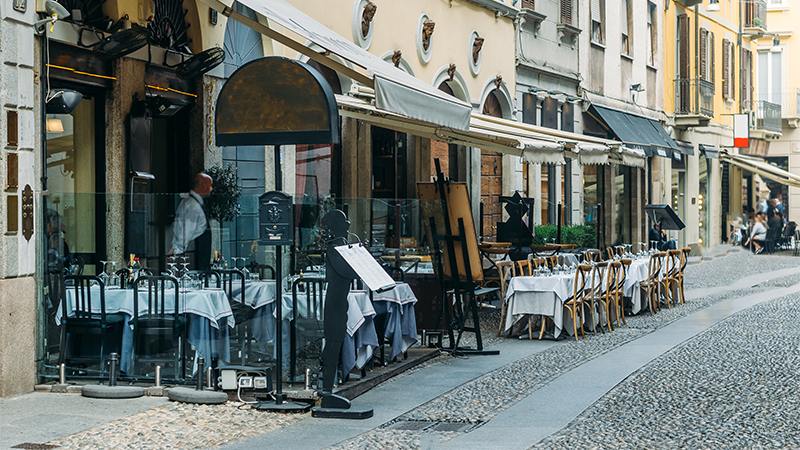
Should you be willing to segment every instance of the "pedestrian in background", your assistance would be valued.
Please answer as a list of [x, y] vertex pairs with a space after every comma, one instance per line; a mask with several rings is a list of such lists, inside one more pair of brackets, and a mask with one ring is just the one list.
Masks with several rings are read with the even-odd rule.
[[755, 216], [754, 222], [748, 239], [745, 243], [745, 246], [750, 246], [754, 253], [759, 254], [762, 252], [766, 244], [767, 230], [765, 214], [759, 211]]

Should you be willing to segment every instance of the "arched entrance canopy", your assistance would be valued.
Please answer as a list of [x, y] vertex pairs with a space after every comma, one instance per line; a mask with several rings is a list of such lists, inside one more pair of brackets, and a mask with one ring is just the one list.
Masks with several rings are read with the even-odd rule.
[[215, 116], [216, 144], [220, 146], [253, 145], [313, 144], [339, 143], [338, 112], [335, 97], [331, 86], [319, 72], [307, 64], [281, 57], [270, 56], [252, 61], [239, 68], [229, 77], [218, 97]]

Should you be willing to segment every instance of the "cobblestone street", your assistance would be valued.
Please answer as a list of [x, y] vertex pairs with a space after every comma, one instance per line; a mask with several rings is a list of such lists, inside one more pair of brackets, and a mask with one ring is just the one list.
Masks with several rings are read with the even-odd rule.
[[[800, 399], [794, 388], [800, 356], [796, 350], [800, 335], [795, 325], [800, 321], [800, 269], [795, 258], [783, 256], [756, 257], [744, 252], [737, 252], [689, 266], [687, 273], [687, 303], [652, 315], [647, 313], [627, 318], [629, 323], [613, 332], [589, 336], [582, 340], [536, 341], [488, 338], [489, 347], [501, 350], [500, 356], [457, 358], [445, 354], [388, 381], [355, 400], [355, 404], [374, 407], [375, 417], [362, 421], [321, 420], [305, 416], [288, 416], [258, 413], [234, 402], [222, 407], [187, 407], [158, 401], [121, 417], [86, 420], [83, 432], [56, 433], [40, 441], [66, 448], [209, 448], [326, 448], [349, 449], [422, 448], [611, 448], [744, 447], [793, 448], [800, 446], [800, 417], [795, 406]], [[4, 424], [3, 433], [22, 433], [21, 419]], [[496, 329], [497, 314], [485, 314], [487, 330]], [[11, 446], [7, 437], [0, 446]]]

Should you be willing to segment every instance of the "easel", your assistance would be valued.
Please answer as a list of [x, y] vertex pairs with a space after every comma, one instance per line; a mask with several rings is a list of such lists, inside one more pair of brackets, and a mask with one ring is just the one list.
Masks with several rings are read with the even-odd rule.
[[[435, 217], [429, 218], [434, 257], [435, 271], [441, 286], [442, 305], [450, 346], [441, 350], [457, 355], [499, 355], [499, 350], [485, 350], [483, 346], [476, 295], [489, 293], [493, 289], [476, 290], [471, 268], [466, 229], [463, 217], [458, 219], [458, 234], [454, 234], [450, 222], [448, 200], [446, 191], [449, 187], [449, 183], [442, 172], [439, 159], [435, 159], [436, 179], [436, 186], [442, 211], [444, 227], [444, 234], [438, 234]], [[476, 337], [476, 348], [464, 348], [459, 345], [464, 332], [474, 332]], [[461, 277], [456, 254], [456, 243], [460, 244], [463, 261], [464, 278]], [[446, 249], [450, 276], [445, 273], [442, 251], [442, 244]], [[449, 297], [451, 291], [454, 300], [452, 320], [450, 313], [451, 307]], [[466, 326], [466, 314], [472, 314], [472, 326]], [[466, 303], [467, 312], [464, 307]]]

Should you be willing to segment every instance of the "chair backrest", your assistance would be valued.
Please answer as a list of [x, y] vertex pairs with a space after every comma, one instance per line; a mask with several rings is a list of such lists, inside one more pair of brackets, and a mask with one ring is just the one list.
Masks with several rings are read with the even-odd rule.
[[[157, 317], [164, 318], [170, 316], [176, 317], [180, 314], [179, 301], [179, 284], [177, 278], [167, 275], [153, 276], [155, 275], [142, 275], [133, 281], [134, 297], [134, 328], [140, 318], [153, 318]], [[139, 293], [146, 288], [147, 296], [147, 314], [139, 314]], [[166, 309], [168, 293], [172, 295], [172, 312]]]
[[681, 253], [680, 252], [679, 263], [680, 263], [679, 270], [680, 273], [683, 274], [688, 263], [688, 258], [691, 253], [691, 248], [687, 246], [688, 247], [683, 247], [679, 249]]
[[614, 249], [615, 254], [619, 256], [623, 256], [625, 253], [625, 246], [623, 245], [617, 245], [619, 246], [615, 246]]
[[[100, 322], [106, 323], [105, 284], [98, 276], [90, 275], [68, 275], [64, 277], [65, 289], [74, 289], [75, 294], [74, 301], [74, 310], [72, 315], [67, 308], [66, 301], [61, 301], [63, 318], [73, 317], [78, 318], [89, 318], [96, 317], [96, 309], [99, 303], [100, 317]], [[94, 282], [98, 287], [93, 293], [92, 286]]]
[[558, 258], [556, 255], [552, 255], [545, 258], [547, 266], [551, 271], [558, 263]]
[[583, 302], [588, 295], [591, 295], [591, 289], [587, 287], [587, 282], [590, 278], [590, 275], [592, 271], [592, 266], [588, 264], [579, 264], [576, 269], [574, 275], [572, 287], [572, 297], [576, 303]]
[[515, 273], [520, 276], [528, 276], [532, 275], [533, 267], [532, 261], [529, 259], [525, 259], [523, 260], [519, 260], [515, 262], [516, 266], [516, 270]]
[[583, 252], [583, 262], [599, 262], [601, 258], [601, 251], [597, 249], [589, 249]]
[[614, 260], [608, 262], [604, 275], [604, 290], [607, 297], [609, 297], [616, 294], [621, 274], [620, 275], [622, 265], [620, 261]]
[[661, 269], [662, 257], [657, 253], [650, 255], [648, 266], [648, 274], [647, 281], [652, 282], [657, 281], [661, 273]]
[[252, 273], [256, 273], [259, 275], [259, 279], [264, 280], [271, 279], [275, 279], [275, 269], [271, 265], [265, 264], [261, 264], [253, 262], [248, 266], [248, 270]]
[[[218, 272], [222, 282], [222, 287], [228, 297], [232, 301], [237, 301], [241, 303], [245, 303], [245, 275], [241, 269], [225, 269], [216, 271]], [[237, 290], [239, 295], [234, 295]]]
[[680, 266], [680, 260], [681, 250], [668, 250], [667, 253], [667, 274], [673, 278], [679, 272]]
[[619, 277], [617, 288], [621, 290], [623, 289], [624, 283], [627, 277], [628, 270], [632, 263], [632, 259], [627, 258], [623, 258], [618, 261], [621, 263]]
[[292, 296], [292, 302], [296, 305], [299, 300], [298, 294], [305, 294], [306, 308], [310, 317], [319, 317], [318, 312], [322, 312], [323, 308], [324, 296], [326, 283], [325, 278], [317, 275], [302, 275], [293, 281], [291, 290]]
[[607, 247], [606, 250], [607, 259], [611, 260], [615, 258], [614, 257], [615, 251], [613, 247]]
[[222, 278], [220, 272], [215, 270], [210, 270], [206, 271], [199, 272], [199, 278], [205, 288], [213, 287], [220, 288], [222, 287]]
[[501, 261], [496, 263], [498, 271], [500, 281], [501, 299], [504, 299], [509, 280], [515, 275], [515, 265], [513, 261]]

